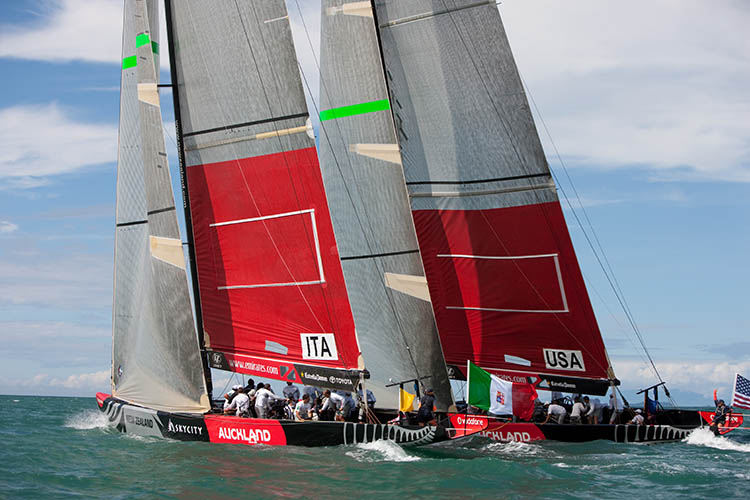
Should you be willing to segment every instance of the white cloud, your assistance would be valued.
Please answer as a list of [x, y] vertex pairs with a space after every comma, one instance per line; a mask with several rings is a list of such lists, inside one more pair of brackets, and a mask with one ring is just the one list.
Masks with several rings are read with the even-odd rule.
[[110, 380], [110, 370], [105, 370], [92, 373], [72, 374], [65, 378], [53, 378], [47, 382], [50, 387], [60, 387], [70, 389], [83, 390], [81, 389], [102, 390], [108, 388]]
[[[669, 388], [687, 390], [705, 395], [709, 401], [713, 390], [719, 388], [720, 397], [731, 400], [731, 392], [735, 373], [750, 373], [750, 361], [728, 362], [712, 362], [701, 360], [684, 360], [680, 361], [661, 361], [656, 363], [659, 372]], [[612, 359], [613, 367], [618, 378], [629, 387], [644, 387], [657, 382], [650, 367], [641, 361]]]
[[6, 234], [14, 232], [18, 230], [18, 226], [15, 224], [8, 221], [4, 221], [0, 220], [0, 234]]
[[[750, 104], [743, 82], [750, 79], [750, 67], [745, 59], [750, 47], [745, 27], [750, 23], [750, 9], [746, 2], [711, 3], [695, 0], [653, 2], [638, 0], [627, 2], [584, 0], [571, 3], [552, 0], [509, 0], [502, 3], [500, 8], [519, 67], [537, 102], [561, 153], [572, 164], [579, 163], [599, 167], [640, 166], [658, 170], [658, 179], [706, 179], [750, 182]], [[547, 154], [552, 157], [553, 149], [546, 143]], [[547, 143], [544, 132], [539, 122], [541, 135]]]
[[117, 127], [109, 124], [88, 124], [77, 121], [68, 116], [60, 107], [53, 103], [45, 106], [19, 106], [0, 109], [0, 178], [11, 178], [32, 179], [36, 177], [68, 173], [87, 167], [117, 161]]
[[[41, 0], [43, 9], [38, 23], [24, 26], [0, 25], [0, 57], [26, 59], [54, 62], [82, 61], [104, 63], [120, 64], [121, 56], [123, 13], [123, 0]], [[166, 31], [164, 21], [163, 6], [160, 1], [161, 21], [160, 40], [166, 40]], [[160, 54], [162, 67], [168, 67], [168, 55], [166, 49]]]

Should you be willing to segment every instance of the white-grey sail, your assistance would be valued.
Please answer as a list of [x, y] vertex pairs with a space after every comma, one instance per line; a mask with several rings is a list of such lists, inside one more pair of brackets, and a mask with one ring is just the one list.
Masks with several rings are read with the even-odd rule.
[[[432, 295], [435, 315], [447, 362], [460, 370], [468, 360], [501, 374], [597, 379], [598, 391], [605, 391], [610, 372], [605, 350], [574, 252], [549, 170], [495, 0], [374, 0], [374, 4], [403, 165], [424, 266]], [[552, 352], [574, 352], [583, 361], [574, 369], [544, 358]]]
[[133, 403], [167, 411], [204, 412], [210, 408], [189, 297], [185, 266], [164, 142], [157, 84], [158, 58], [153, 57], [158, 50], [158, 9], [156, 0], [126, 0], [124, 8], [123, 58], [118, 166], [113, 321], [112, 395]]
[[[399, 127], [405, 173], [412, 199], [412, 209], [481, 209], [557, 200], [555, 191], [550, 183], [549, 170], [495, 2], [471, 0], [376, 0], [384, 62], [390, 78], [389, 85], [395, 103], [393, 111]], [[485, 196], [428, 196], [434, 192], [488, 192], [505, 191]], [[516, 187], [528, 187], [530, 183], [547, 189], [510, 191]], [[542, 175], [524, 179], [506, 179], [522, 175]]]
[[[388, 383], [423, 377], [422, 388], [434, 387], [439, 410], [446, 410], [453, 402], [447, 371], [436, 329], [409, 204], [394, 125], [389, 109], [391, 105], [386, 87], [371, 2], [348, 2], [344, 0], [322, 0], [320, 83], [321, 130], [319, 148], [323, 177], [362, 354], [371, 376], [366, 387], [374, 392], [381, 407], [398, 408], [398, 387], [385, 388]], [[404, 386], [412, 392], [411, 383]]]

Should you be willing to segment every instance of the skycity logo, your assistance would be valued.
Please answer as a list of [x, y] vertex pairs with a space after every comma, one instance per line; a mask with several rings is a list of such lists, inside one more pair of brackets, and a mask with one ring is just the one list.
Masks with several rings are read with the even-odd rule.
[[271, 442], [271, 434], [269, 430], [265, 429], [244, 429], [220, 427], [218, 438], [223, 439], [245, 442], [249, 444], [258, 444], [262, 442]]
[[168, 423], [167, 431], [171, 433], [179, 433], [197, 435], [202, 435], [203, 427], [195, 425], [191, 425], [175, 424], [170, 420]]

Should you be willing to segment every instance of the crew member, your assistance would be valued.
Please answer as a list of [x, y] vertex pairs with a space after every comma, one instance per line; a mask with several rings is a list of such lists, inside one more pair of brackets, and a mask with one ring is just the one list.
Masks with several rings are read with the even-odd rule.
[[425, 394], [420, 399], [420, 403], [417, 415], [417, 422], [420, 426], [424, 426], [425, 424], [436, 425], [436, 421], [434, 416], [435, 406], [435, 397], [433, 389], [430, 388], [425, 391]]
[[574, 424], [578, 424], [582, 423], [582, 416], [587, 411], [579, 396], [574, 397], [574, 404], [571, 413], [570, 419], [570, 423]]
[[717, 390], [714, 390], [714, 401], [716, 408], [713, 420], [709, 428], [716, 436], [720, 436], [719, 428], [725, 426], [727, 422], [727, 419], [730, 415], [732, 411], [731, 407], [726, 405], [723, 399], [717, 399]]
[[239, 385], [234, 385], [231, 390], [224, 395], [225, 400], [223, 404], [223, 410], [226, 410], [232, 402], [232, 401], [237, 394], [238, 394], [238, 390], [243, 386]]
[[259, 384], [261, 388], [256, 390], [255, 399], [255, 410], [257, 418], [269, 418], [270, 402], [274, 400], [279, 400], [283, 401], [287, 398], [277, 396], [270, 391], [270, 386]]
[[241, 417], [247, 417], [250, 403], [249, 397], [244, 393], [244, 389], [242, 386], [238, 386], [237, 393], [234, 397], [229, 405], [224, 411], [225, 414], [235, 413], [236, 416]]
[[344, 396], [335, 392], [332, 393], [330, 390], [326, 390], [323, 394], [324, 401], [320, 411], [322, 421], [323, 420], [334, 420], [334, 414], [335, 416], [335, 420], [339, 421], [343, 421], [342, 411], [344, 406], [345, 400]]
[[644, 420], [645, 420], [642, 414], [642, 410], [641, 409], [637, 409], [636, 408], [634, 417], [629, 421], [628, 420], [627, 424], [642, 425], [644, 424]]
[[295, 419], [301, 421], [307, 420], [311, 420], [313, 418], [310, 414], [311, 405], [310, 404], [310, 396], [307, 394], [303, 394], [301, 400], [297, 402], [294, 412]]
[[610, 396], [608, 407], [610, 411], [610, 419], [609, 423], [612, 424], [619, 422], [619, 417], [623, 410], [621, 398], [615, 398], [614, 389]]
[[300, 398], [300, 392], [297, 386], [293, 385], [293, 383], [287, 380], [287, 385], [283, 389], [283, 395], [287, 398], [291, 399], [295, 401], [295, 404]]
[[567, 411], [564, 407], [556, 403], [552, 403], [547, 405], [547, 416], [543, 424], [548, 423], [554, 416], [558, 424], [563, 424]]
[[588, 405], [589, 408], [585, 415], [586, 419], [587, 419], [589, 424], [597, 424], [601, 423], [603, 408], [604, 408], [599, 398], [593, 398], [593, 400], [589, 400], [589, 396], [584, 396], [584, 403]]

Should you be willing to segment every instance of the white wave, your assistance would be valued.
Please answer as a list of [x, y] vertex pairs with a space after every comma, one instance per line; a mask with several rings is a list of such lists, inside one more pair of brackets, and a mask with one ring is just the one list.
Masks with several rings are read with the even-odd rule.
[[706, 428], [699, 428], [688, 435], [683, 441], [689, 444], [714, 448], [729, 451], [736, 451], [750, 453], [750, 444], [743, 444], [737, 443], [723, 436], [715, 436], [712, 431]]
[[67, 427], [79, 430], [86, 430], [100, 428], [106, 428], [108, 425], [108, 420], [105, 414], [100, 411], [94, 410], [85, 410], [69, 417], [66, 420], [64, 426]]
[[410, 455], [399, 445], [391, 441], [380, 440], [369, 443], [359, 444], [352, 450], [345, 453], [359, 462], [378, 462], [382, 461], [395, 462], [408, 462], [421, 460], [421, 458], [416, 456]]
[[520, 456], [533, 456], [538, 455], [544, 452], [544, 450], [541, 446], [533, 444], [517, 441], [506, 442], [508, 443], [498, 442], [488, 443], [483, 450], [493, 453], [505, 455]]
[[20, 401], [20, 400], [15, 399], [13, 400], [12, 401], [12, 402], [17, 403], [21, 402]]

